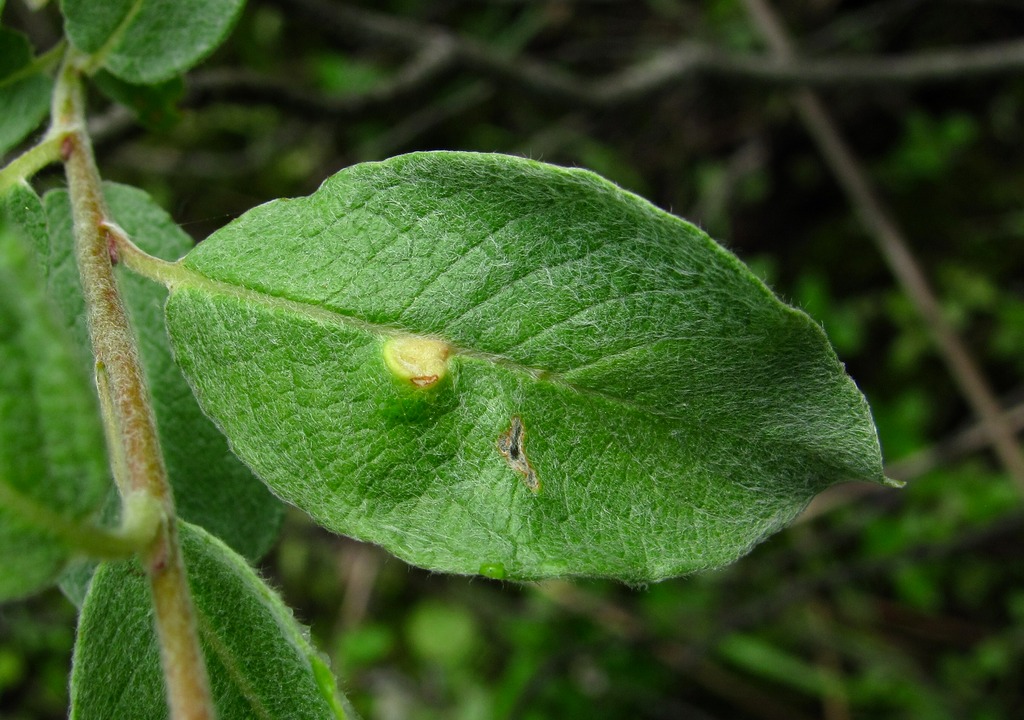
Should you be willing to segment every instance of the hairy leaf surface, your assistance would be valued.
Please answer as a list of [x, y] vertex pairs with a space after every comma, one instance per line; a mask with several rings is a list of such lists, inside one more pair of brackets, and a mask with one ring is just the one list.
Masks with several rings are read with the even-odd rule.
[[82, 0], [62, 0], [61, 6], [65, 19], [65, 30], [72, 43], [83, 52], [98, 55], [104, 68], [129, 83], [147, 84], [164, 81], [187, 70], [211, 53], [226, 36], [244, 5], [244, 0]]
[[[231, 452], [224, 437], [202, 413], [190, 389], [173, 360], [163, 321], [163, 307], [167, 293], [160, 285], [118, 269], [123, 297], [139, 340], [140, 353], [153, 398], [160, 440], [180, 517], [208, 529], [251, 560], [259, 560], [275, 540], [282, 515], [282, 506]], [[50, 227], [49, 241], [42, 251], [52, 294], [59, 300], [65, 321], [71, 325], [84, 361], [91, 364], [81, 287], [74, 259], [70, 204], [64, 190], [49, 192], [44, 199]], [[163, 258], [178, 258], [190, 249], [194, 243], [146, 193], [133, 187], [107, 183], [103, 189], [113, 217], [146, 251]]]
[[[197, 623], [219, 720], [356, 719], [337, 686], [325, 661], [310, 643], [306, 629], [300, 626], [278, 596], [260, 579], [239, 555], [197, 526], [181, 523], [179, 535], [197, 617]], [[164, 718], [168, 713], [147, 580], [137, 560], [101, 564], [94, 575], [80, 615], [73, 662], [70, 717], [80, 720], [122, 718]]]
[[89, 380], [74, 352], [72, 342], [46, 297], [45, 286], [33, 255], [34, 236], [47, 231], [40, 199], [26, 186], [20, 184], [0, 199], [0, 600], [25, 596], [50, 584], [75, 551], [73, 525], [90, 521], [97, 511], [108, 486], [105, 450], [98, 405]]
[[259, 206], [208, 238], [171, 271], [167, 321], [177, 357], [208, 413], [220, 424], [240, 456], [280, 495], [330, 529], [383, 545], [409, 562], [436, 570], [524, 579], [561, 575], [597, 575], [643, 582], [726, 564], [790, 521], [814, 494], [836, 482], [858, 479], [884, 481], [877, 438], [866, 403], [812, 319], [778, 301], [736, 258], [691, 225], [592, 174], [506, 156], [463, 153], [419, 153], [348, 168], [329, 179], [313, 196]]

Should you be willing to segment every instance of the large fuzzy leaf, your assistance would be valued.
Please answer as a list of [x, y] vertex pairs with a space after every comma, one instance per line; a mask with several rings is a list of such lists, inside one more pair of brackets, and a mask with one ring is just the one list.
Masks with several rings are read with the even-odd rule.
[[815, 493], [836, 482], [858, 479], [884, 481], [876, 434], [866, 403], [813, 320], [777, 300], [737, 259], [693, 226], [591, 174], [506, 156], [425, 152], [345, 169], [307, 198], [273, 202], [252, 210], [202, 243], [164, 276], [172, 287], [166, 318], [178, 359], [207, 411], [226, 432], [236, 451], [278, 493], [330, 529], [383, 545], [410, 562], [436, 570], [530, 579], [556, 575], [598, 575], [643, 582], [726, 564], [792, 519]]

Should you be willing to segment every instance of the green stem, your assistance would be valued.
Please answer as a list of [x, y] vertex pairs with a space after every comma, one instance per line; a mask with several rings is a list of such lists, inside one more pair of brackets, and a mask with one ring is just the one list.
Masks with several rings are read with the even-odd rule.
[[43, 168], [52, 163], [58, 162], [61, 158], [61, 148], [64, 138], [61, 134], [50, 133], [36, 145], [24, 152], [0, 170], [0, 195], [16, 184], [26, 180]]
[[0, 88], [8, 87], [28, 77], [39, 74], [50, 73], [57, 68], [65, 49], [65, 41], [61, 40], [52, 48], [43, 54], [34, 58], [31, 62], [3, 78], [0, 82]]
[[152, 540], [158, 526], [157, 518], [152, 512], [136, 511], [131, 523], [118, 530], [109, 530], [59, 514], [17, 490], [6, 481], [0, 481], [0, 505], [13, 513], [16, 517], [55, 538], [69, 547], [96, 559], [107, 560], [117, 560], [129, 557], [140, 551]]
[[90, 58], [69, 52], [59, 73], [54, 94], [52, 117], [54, 134], [63, 134], [61, 145], [72, 208], [76, 256], [82, 281], [88, 329], [99, 374], [98, 390], [103, 393], [104, 423], [122, 490], [127, 516], [133, 514], [128, 499], [138, 493], [160, 507], [162, 521], [155, 538], [140, 555], [149, 580], [172, 720], [213, 720], [215, 713], [197, 631], [195, 614], [177, 534], [174, 506], [156, 430], [154, 416], [135, 341], [113, 272], [112, 239], [106, 228], [110, 220], [85, 123], [84, 91], [81, 82], [82, 66]]
[[57, 69], [66, 49], [67, 44], [65, 40], [61, 38], [51, 49], [36, 57], [30, 65], [36, 71], [46, 73], [50, 73]]

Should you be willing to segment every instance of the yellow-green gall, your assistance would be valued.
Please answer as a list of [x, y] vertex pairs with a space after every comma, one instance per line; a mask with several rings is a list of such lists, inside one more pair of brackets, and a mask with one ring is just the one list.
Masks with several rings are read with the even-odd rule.
[[451, 347], [441, 340], [412, 336], [398, 336], [387, 339], [383, 348], [384, 359], [389, 370], [399, 379], [409, 383], [415, 387], [423, 389], [434, 386], [444, 378], [447, 373], [448, 359], [451, 353]]

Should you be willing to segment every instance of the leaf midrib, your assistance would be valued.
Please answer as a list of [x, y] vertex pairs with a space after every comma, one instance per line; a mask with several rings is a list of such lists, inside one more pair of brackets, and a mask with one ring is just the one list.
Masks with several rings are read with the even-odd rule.
[[678, 419], [673, 416], [634, 401], [593, 388], [582, 386], [568, 379], [561, 373], [520, 363], [500, 354], [467, 348], [452, 344], [447, 338], [410, 331], [406, 328], [373, 322], [307, 301], [294, 300], [254, 288], [211, 278], [196, 270], [186, 266], [182, 260], [172, 263], [149, 257], [136, 268], [150, 278], [164, 283], [172, 294], [181, 289], [190, 289], [246, 300], [271, 309], [283, 310], [326, 323], [345, 326], [385, 338], [414, 336], [433, 339], [447, 344], [455, 355], [492, 364], [528, 376], [537, 382], [546, 382], [563, 387], [576, 393], [618, 405], [661, 421]]

